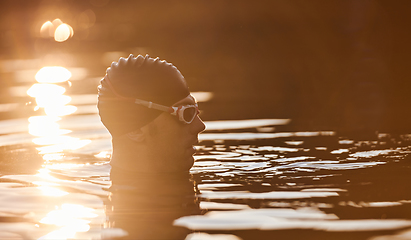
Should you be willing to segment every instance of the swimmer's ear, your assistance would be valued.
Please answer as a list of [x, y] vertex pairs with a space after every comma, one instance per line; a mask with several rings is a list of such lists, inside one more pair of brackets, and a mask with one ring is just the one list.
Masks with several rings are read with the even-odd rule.
[[135, 130], [137, 131], [130, 132], [126, 134], [127, 138], [128, 138], [133, 141], [138, 142], [143, 142], [145, 138], [144, 133], [139, 129], [140, 130]]

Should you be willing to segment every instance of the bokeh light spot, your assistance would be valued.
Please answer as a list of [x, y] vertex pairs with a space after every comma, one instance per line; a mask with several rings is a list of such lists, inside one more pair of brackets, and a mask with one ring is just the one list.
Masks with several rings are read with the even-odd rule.
[[67, 40], [73, 34], [73, 29], [67, 24], [62, 24], [58, 26], [55, 31], [54, 36], [55, 41], [59, 42], [63, 42]]
[[52, 22], [53, 26], [57, 27], [58, 26], [62, 24], [63, 24], [62, 20], [61, 20], [58, 18], [54, 19]]
[[45, 22], [41, 27], [40, 32], [40, 33], [42, 37], [46, 38], [52, 36], [54, 33], [54, 29], [55, 29], [53, 25], [50, 21]]
[[58, 18], [51, 21], [53, 22], [47, 21], [42, 25], [40, 29], [40, 33], [41, 37], [45, 38], [54, 37], [54, 40], [58, 42], [63, 42], [74, 35], [74, 31], [72, 27], [68, 24], [64, 23], [59, 19]]

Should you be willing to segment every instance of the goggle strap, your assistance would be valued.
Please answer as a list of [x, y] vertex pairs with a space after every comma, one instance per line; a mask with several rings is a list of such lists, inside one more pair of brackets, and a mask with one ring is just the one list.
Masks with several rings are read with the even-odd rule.
[[[106, 74], [105, 78], [109, 88], [111, 89], [113, 93], [117, 98], [125, 100], [134, 102], [136, 104], [142, 105], [147, 107], [150, 108], [160, 110], [166, 112], [168, 112], [173, 115], [179, 115], [178, 113], [183, 107], [184, 106], [176, 107], [169, 107], [151, 102], [139, 99], [128, 98], [123, 96], [122, 96], [116, 92], [110, 81], [107, 74]], [[196, 109], [197, 110], [197, 114], [199, 113], [198, 106], [196, 103], [195, 105], [193, 105]], [[183, 118], [182, 120], [186, 123], [188, 123]], [[194, 116], [190, 123], [191, 123], [195, 116], [194, 114]], [[182, 116], [178, 116], [182, 119]], [[106, 98], [109, 99], [111, 98]]]
[[151, 102], [143, 100], [138, 99], [134, 99], [134, 103], [137, 104], [145, 106], [149, 108], [155, 109], [163, 111], [172, 113], [173, 111], [173, 109], [170, 110], [170, 107], [165, 106]]

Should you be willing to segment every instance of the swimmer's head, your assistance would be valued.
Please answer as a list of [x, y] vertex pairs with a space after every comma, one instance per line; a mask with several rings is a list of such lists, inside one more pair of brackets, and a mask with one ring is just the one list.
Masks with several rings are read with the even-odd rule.
[[121, 98], [139, 99], [167, 106], [170, 106], [182, 99], [186, 98], [190, 93], [184, 78], [178, 69], [170, 63], [158, 58], [152, 58], [147, 55], [144, 57], [140, 55], [136, 57], [131, 55], [127, 58], [120, 58], [117, 62], [113, 62], [106, 72], [106, 74], [100, 83], [99, 89], [99, 94], [98, 107], [101, 120], [113, 137], [118, 136], [138, 130], [152, 121], [159, 116], [162, 112], [155, 109], [151, 109], [137, 104], [131, 101], [125, 101]]

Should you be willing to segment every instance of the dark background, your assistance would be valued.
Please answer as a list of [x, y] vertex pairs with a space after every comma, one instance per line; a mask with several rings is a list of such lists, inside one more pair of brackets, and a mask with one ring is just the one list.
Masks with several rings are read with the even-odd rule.
[[[384, 131], [405, 133], [410, 131], [410, 77], [411, 35], [409, 29], [411, 0], [262, 0], [258, 1], [198, 0], [167, 1], [103, 0], [52, 0], [42, 1], [0, 0], [0, 60], [43, 58], [45, 63], [88, 68], [90, 80], [102, 77], [110, 62], [107, 53], [118, 52], [156, 55], [176, 65], [186, 78], [192, 91], [210, 91], [214, 93], [212, 101], [202, 104], [204, 120], [263, 118], [291, 118], [293, 128], [308, 130], [336, 130], [347, 133]], [[74, 27], [74, 36], [61, 44], [40, 36], [39, 29], [44, 22], [58, 18]], [[4, 69], [0, 69], [1, 102], [15, 101], [8, 96], [7, 87], [14, 85], [13, 76]], [[91, 84], [85, 84], [81, 91], [92, 93], [96, 92], [97, 80]], [[62, 56], [58, 62], [46, 62], [49, 54]]]

